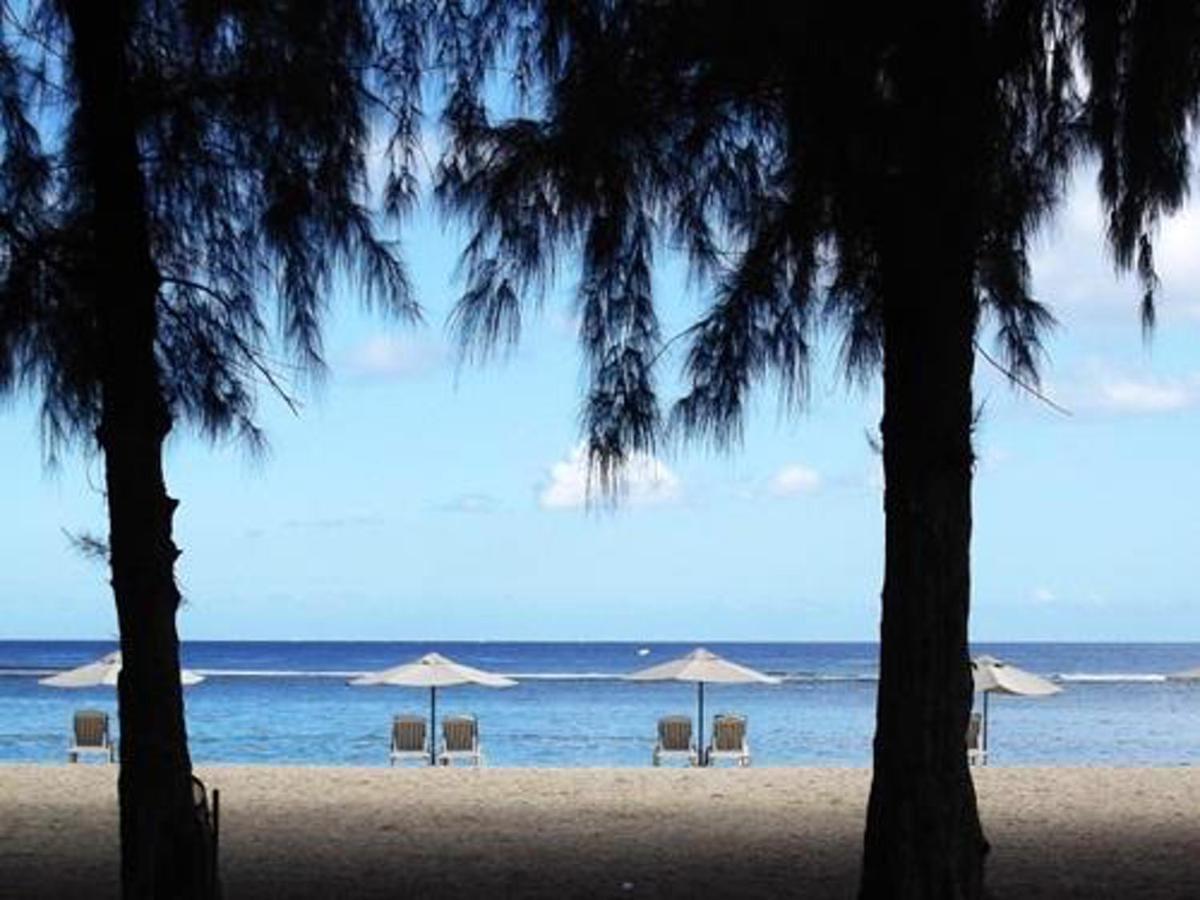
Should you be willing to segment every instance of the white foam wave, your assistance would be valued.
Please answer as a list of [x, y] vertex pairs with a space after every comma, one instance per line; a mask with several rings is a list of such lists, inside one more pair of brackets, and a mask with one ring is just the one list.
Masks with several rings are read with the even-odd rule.
[[534, 672], [532, 673], [506, 673], [506, 677], [517, 680], [536, 681], [612, 681], [624, 679], [624, 673], [584, 672], [577, 673], [567, 672]]
[[1167, 676], [1163, 674], [1147, 673], [1061, 673], [1052, 677], [1058, 681], [1072, 683], [1160, 683], [1167, 681]]
[[[277, 679], [352, 679], [369, 673], [357, 670], [236, 669], [232, 668], [192, 668], [196, 673], [205, 677]], [[1051, 676], [1053, 680], [1063, 683], [1106, 683], [1157, 684], [1170, 680], [1170, 676], [1157, 673], [1143, 673], [1065, 672]], [[501, 673], [508, 677], [519, 681], [540, 682], [589, 682], [622, 681], [627, 673], [591, 672], [527, 672]], [[876, 683], [879, 677], [877, 673], [833, 673], [770, 671], [783, 682], [799, 684]], [[36, 667], [0, 668], [0, 677], [42, 677], [55, 673], [56, 669]]]
[[[366, 671], [332, 670], [281, 670], [219, 669], [196, 668], [191, 670], [206, 677], [249, 678], [327, 678], [346, 679], [359, 677], [370, 673]], [[499, 673], [506, 677], [519, 680], [536, 681], [541, 680], [552, 681], [619, 680], [624, 676], [620, 673], [584, 672], [580, 673], [562, 672], [535, 672], [533, 673]]]
[[198, 674], [207, 677], [285, 678], [337, 678], [341, 679], [358, 677], [368, 673], [361, 671], [307, 670], [256, 670], [234, 669], [191, 669]]

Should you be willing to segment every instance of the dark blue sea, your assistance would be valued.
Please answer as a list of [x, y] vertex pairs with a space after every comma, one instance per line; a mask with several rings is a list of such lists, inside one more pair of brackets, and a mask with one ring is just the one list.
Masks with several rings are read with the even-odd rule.
[[[439, 690], [439, 713], [476, 713], [487, 760], [493, 766], [641, 766], [649, 763], [656, 719], [665, 713], [695, 713], [696, 688], [684, 683], [632, 683], [620, 679], [625, 673], [684, 654], [694, 645], [614, 643], [186, 642], [183, 665], [206, 676], [206, 681], [186, 690], [187, 719], [194, 762], [386, 765], [391, 715], [400, 712], [428, 713], [428, 691], [395, 687], [350, 687], [345, 681], [354, 675], [403, 663], [434, 649], [462, 663], [514, 676], [520, 684], [506, 689], [462, 687]], [[973, 648], [1060, 682], [1063, 692], [1045, 699], [994, 697], [990, 703], [990, 761], [1004, 765], [1194, 765], [1200, 763], [1200, 682], [1172, 681], [1165, 676], [1200, 665], [1200, 644], [1072, 644], [983, 644]], [[862, 643], [713, 643], [708, 648], [731, 659], [783, 678], [781, 685], [708, 686], [705, 714], [733, 710], [747, 715], [754, 765], [869, 766], [876, 690], [877, 645]], [[37, 678], [90, 661], [116, 647], [110, 642], [0, 641], [0, 762], [62, 762], [72, 710], [85, 706], [117, 711], [113, 688], [59, 689], [39, 685]]]

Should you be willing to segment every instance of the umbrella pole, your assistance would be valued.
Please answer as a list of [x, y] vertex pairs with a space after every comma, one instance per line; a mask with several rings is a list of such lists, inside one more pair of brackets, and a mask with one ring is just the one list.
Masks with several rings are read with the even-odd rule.
[[703, 766], [707, 765], [706, 755], [704, 749], [703, 734], [704, 736], [704, 681], [699, 681], [698, 686], [698, 742], [697, 749], [699, 766]]
[[429, 747], [430, 749], [430, 765], [435, 767], [436, 763], [436, 686], [431, 686], [430, 727]]

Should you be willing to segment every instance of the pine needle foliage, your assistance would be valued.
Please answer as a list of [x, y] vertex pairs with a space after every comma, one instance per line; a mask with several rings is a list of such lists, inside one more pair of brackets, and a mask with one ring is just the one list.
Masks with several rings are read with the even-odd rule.
[[[469, 355], [518, 339], [525, 302], [537, 299], [568, 253], [580, 261], [579, 321], [588, 378], [583, 425], [594, 470], [608, 487], [631, 452], [652, 450], [665, 425], [724, 447], [738, 441], [750, 388], [768, 379], [779, 385], [788, 404], [805, 399], [812, 345], [823, 326], [839, 334], [845, 371], [853, 378], [873, 377], [883, 360], [878, 237], [890, 217], [888, 186], [904, 159], [893, 47], [919, 19], [903, 4], [761, 2], [750, 7], [730, 0], [519, 0], [504, 2], [451, 3], [457, 14], [440, 22], [446, 67], [448, 149], [438, 169], [438, 194], [447, 209], [473, 228], [462, 259], [467, 285], [452, 322]], [[975, 254], [975, 301], [1013, 379], [1036, 384], [1052, 314], [1030, 291], [1029, 243], [1055, 210], [1074, 167], [1097, 157], [1115, 263], [1141, 276], [1145, 322], [1153, 321], [1153, 228], [1186, 197], [1197, 96], [1197, 12], [1192, 4], [1088, 3], [1081, 0], [994, 0], [976, 5], [990, 93], [984, 159], [971, 162], [984, 204]], [[693, 271], [710, 289], [710, 303], [687, 333], [683, 370], [687, 389], [667, 417], [660, 408], [656, 367], [663, 346], [649, 272], [666, 247], [683, 247]], [[525, 104], [520, 115], [497, 114], [497, 99], [513, 96]], [[928, 266], [938, 266], [938, 248], [930, 246]]]
[[[411, 208], [419, 124], [420, 70], [401, 63], [420, 49], [411, 26], [416, 7], [381, 10], [366, 2], [195, 0], [173, 3], [123, 1], [112, 10], [132, 22], [128, 54], [153, 257], [159, 280], [157, 359], [172, 418], [192, 424], [208, 438], [234, 433], [257, 447], [263, 438], [254, 421], [256, 395], [265, 386], [288, 397], [289, 383], [322, 369], [321, 322], [336, 285], [346, 280], [368, 305], [409, 320], [420, 314], [395, 246], [381, 231]], [[53, 1], [23, 9], [5, 3], [0, 49], [0, 394], [31, 388], [41, 396], [43, 432], [52, 455], [67, 441], [90, 438], [99, 418], [99, 362], [92, 282], [91, 189], [75, 149], [77, 105], [61, 12]], [[388, 70], [379, 64], [382, 40], [388, 40]], [[383, 180], [381, 198], [372, 196], [373, 178]], [[385, 145], [376, 138], [386, 126], [392, 133]]]

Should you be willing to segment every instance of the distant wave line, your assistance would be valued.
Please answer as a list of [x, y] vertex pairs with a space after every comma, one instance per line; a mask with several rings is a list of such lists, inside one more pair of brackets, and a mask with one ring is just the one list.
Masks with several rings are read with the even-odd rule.
[[[196, 668], [188, 666], [190, 670], [204, 677], [264, 679], [337, 679], [348, 680], [371, 673], [367, 670], [325, 670]], [[1066, 672], [1049, 675], [1052, 681], [1067, 684], [1111, 684], [1130, 683], [1154, 684], [1172, 681], [1172, 676], [1159, 673], [1110, 673]], [[875, 672], [843, 673], [831, 673], [772, 670], [768, 673], [788, 684], [876, 683], [880, 677]], [[517, 681], [534, 682], [615, 682], [625, 680], [629, 672], [526, 672], [500, 673]], [[0, 677], [29, 677], [40, 678], [63, 671], [57, 668], [24, 666], [11, 668], [0, 666]]]
[[[316, 678], [349, 679], [371, 674], [369, 670], [316, 670], [207, 668], [184, 666], [191, 671], [205, 677], [236, 678]], [[624, 681], [629, 673], [623, 672], [592, 672], [526, 672], [500, 673], [507, 677], [522, 681]], [[827, 674], [807, 672], [791, 672], [771, 671], [772, 675], [786, 682], [800, 683], [807, 682], [847, 682], [876, 681], [879, 677], [873, 673], [841, 674]], [[27, 677], [41, 677], [57, 673], [62, 669], [47, 667], [32, 667], [8, 668], [0, 667], [0, 676]]]
[[278, 678], [354, 678], [369, 673], [365, 671], [313, 670], [260, 670], [188, 668], [192, 671], [205, 677], [217, 677]]
[[[208, 677], [249, 677], [272, 678], [354, 678], [371, 673], [367, 671], [298, 670], [258, 670], [193, 668], [195, 673]], [[624, 681], [630, 673], [620, 672], [594, 672], [501, 672], [502, 676], [521, 681]], [[770, 673], [786, 682], [798, 683], [811, 682], [873, 682], [878, 680], [878, 675], [873, 673], [861, 673], [845, 675], [812, 673]]]

